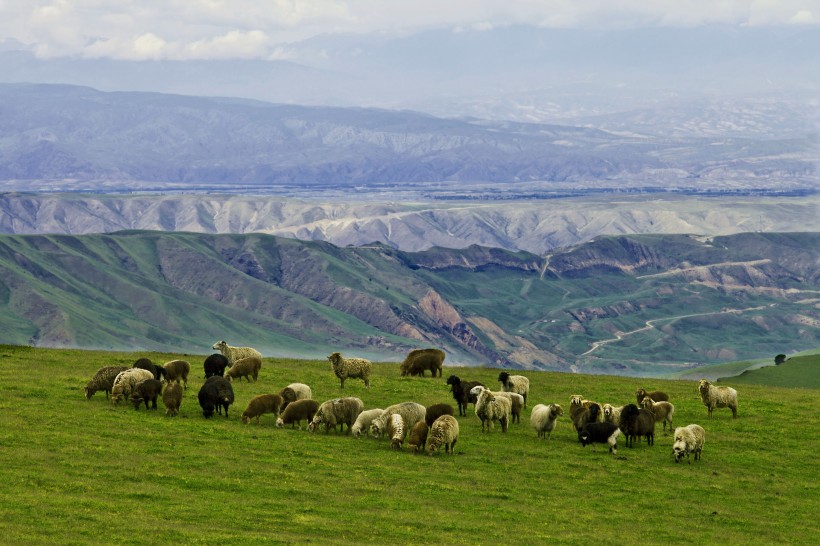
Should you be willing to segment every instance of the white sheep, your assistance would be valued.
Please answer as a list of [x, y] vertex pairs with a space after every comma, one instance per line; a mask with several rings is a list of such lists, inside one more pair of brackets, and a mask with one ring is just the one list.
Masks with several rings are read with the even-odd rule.
[[344, 424], [348, 427], [347, 433], [349, 434], [354, 423], [359, 415], [363, 410], [363, 404], [362, 400], [356, 397], [345, 397], [326, 401], [320, 405], [308, 428], [313, 433], [320, 425], [324, 424], [326, 434], [332, 428], [336, 430], [337, 425], [341, 425], [341, 431], [344, 432]]
[[434, 421], [432, 426], [428, 434], [427, 445], [428, 454], [431, 455], [438, 450], [441, 445], [445, 445], [445, 453], [454, 454], [454, 448], [459, 436], [459, 424], [455, 417], [448, 415], [443, 415]]
[[612, 405], [607, 403], [602, 406], [603, 410], [603, 422], [609, 422], [618, 425], [620, 424], [620, 416], [624, 406], [615, 407]]
[[236, 347], [228, 345], [224, 340], [216, 343], [212, 346], [212, 350], [219, 350], [222, 355], [228, 360], [229, 364], [233, 365], [236, 360], [251, 357], [256, 357], [262, 360], [262, 354], [256, 349], [249, 347]]
[[149, 379], [154, 379], [154, 374], [148, 370], [136, 368], [131, 368], [117, 374], [112, 387], [111, 396], [112, 403], [117, 404], [125, 398], [129, 397], [131, 393], [139, 382]]
[[375, 438], [380, 438], [387, 428], [387, 424], [390, 416], [396, 413], [401, 415], [407, 430], [412, 430], [416, 423], [425, 420], [426, 412], [426, 407], [415, 402], [403, 402], [401, 403], [392, 405], [387, 407], [379, 417], [373, 419], [370, 426], [370, 434]]
[[389, 417], [387, 432], [391, 439], [391, 449], [401, 449], [407, 432], [404, 420], [400, 413], [394, 413]]
[[702, 402], [708, 408], [708, 415], [711, 419], [713, 409], [727, 407], [731, 409], [733, 414], [733, 418], [737, 418], [738, 401], [737, 400], [737, 391], [730, 387], [717, 387], [713, 385], [706, 379], [701, 379], [698, 387]]
[[672, 423], [675, 410], [674, 405], [667, 401], [662, 401], [656, 402], [648, 396], [642, 400], [641, 405], [644, 409], [651, 411], [655, 418], [655, 422], [663, 422], [663, 431], [666, 431], [667, 421], [669, 424], [669, 430], [672, 431]]
[[362, 411], [351, 428], [351, 433], [355, 438], [359, 438], [364, 430], [365, 436], [373, 420], [384, 414], [384, 409], [376, 408], [373, 409]]
[[526, 402], [529, 390], [529, 380], [527, 377], [520, 375], [511, 375], [507, 372], [501, 372], [498, 377], [498, 379], [502, 384], [502, 390], [505, 392], [513, 392], [522, 395], [524, 399], [524, 407], [526, 407]]
[[470, 392], [478, 397], [475, 406], [475, 413], [482, 423], [482, 432], [490, 432], [493, 426], [493, 421], [500, 421], [502, 428], [502, 432], [507, 432], [508, 425], [511, 419], [511, 403], [509, 398], [495, 396], [486, 387], [478, 386], [473, 388]]
[[674, 434], [673, 454], [677, 464], [685, 455], [689, 464], [691, 464], [690, 453], [695, 453], [695, 461], [700, 460], [702, 451], [705, 441], [705, 432], [703, 428], [696, 424], [691, 424], [685, 427], [676, 427]]
[[563, 416], [563, 410], [561, 406], [557, 404], [552, 404], [546, 405], [542, 404], [538, 404], [531, 410], [530, 421], [531, 425], [537, 432], [537, 437], [551, 439], [551, 433], [555, 428], [557, 417]]
[[343, 390], [346, 378], [358, 378], [363, 380], [366, 388], [370, 387], [371, 362], [363, 358], [343, 358], [340, 352], [335, 352], [327, 357], [331, 364], [333, 372], [340, 380], [340, 385]]

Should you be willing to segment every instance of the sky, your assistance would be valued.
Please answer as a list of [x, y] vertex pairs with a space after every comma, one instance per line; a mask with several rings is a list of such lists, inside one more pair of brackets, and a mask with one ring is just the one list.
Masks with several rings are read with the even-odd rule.
[[820, 27], [820, 0], [346, 0], [0, 0], [0, 44], [22, 43], [40, 58], [70, 57], [96, 59], [144, 60], [289, 59], [289, 44], [326, 34], [374, 34], [401, 35], [427, 30], [484, 30], [513, 25], [531, 25], [550, 28], [596, 28], [693, 27], [716, 24], [743, 27], [785, 26]]

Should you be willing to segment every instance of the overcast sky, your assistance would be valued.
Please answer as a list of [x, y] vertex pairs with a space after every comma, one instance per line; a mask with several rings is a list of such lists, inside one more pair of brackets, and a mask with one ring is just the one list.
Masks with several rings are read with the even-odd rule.
[[629, 28], [653, 26], [687, 27], [711, 24], [746, 26], [820, 26], [820, 0], [0, 0], [0, 41], [15, 40], [27, 45], [41, 57], [73, 56], [138, 60], [176, 59], [285, 59], [289, 57], [288, 43], [326, 33], [406, 33], [429, 29], [476, 30], [523, 24], [562, 28]]

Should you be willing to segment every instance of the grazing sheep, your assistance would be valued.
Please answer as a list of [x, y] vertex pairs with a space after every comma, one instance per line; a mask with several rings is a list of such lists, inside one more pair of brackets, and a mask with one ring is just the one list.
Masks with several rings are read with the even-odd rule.
[[459, 425], [455, 417], [448, 415], [443, 415], [436, 420], [433, 424], [428, 435], [427, 448], [429, 456], [437, 451], [441, 445], [445, 445], [445, 453], [454, 454], [454, 447], [458, 439], [459, 433]]
[[635, 439], [639, 440], [641, 436], [645, 436], [649, 446], [654, 445], [654, 437], [655, 419], [653, 414], [649, 411], [645, 409], [640, 409], [634, 404], [627, 404], [622, 411], [619, 427], [627, 438], [627, 447], [634, 447]]
[[460, 416], [467, 416], [467, 411], [468, 403], [476, 403], [476, 397], [469, 392], [476, 386], [486, 386], [482, 383], [477, 381], [463, 381], [457, 376], [451, 375], [446, 382], [450, 386], [453, 397], [458, 406]]
[[152, 378], [140, 382], [135, 385], [130, 397], [135, 409], [138, 410], [141, 404], [145, 403], [146, 410], [149, 409], [149, 400], [152, 404], [151, 409], [157, 410], [157, 399], [162, 392], [163, 385], [161, 381]]
[[520, 423], [520, 413], [524, 406], [524, 399], [522, 395], [511, 392], [493, 392], [493, 396], [508, 398], [511, 403], [511, 423]]
[[441, 349], [418, 349], [410, 351], [400, 366], [401, 376], [409, 375], [414, 376], [420, 375], [424, 377], [425, 371], [430, 369], [432, 377], [436, 377], [436, 372], [438, 372], [438, 376], [442, 377], [442, 367], [446, 355]]
[[343, 358], [340, 352], [335, 352], [327, 357], [331, 363], [332, 369], [336, 376], [340, 381], [340, 385], [343, 390], [346, 378], [358, 378], [363, 380], [366, 388], [370, 387], [371, 362], [363, 358]]
[[325, 428], [325, 433], [328, 433], [331, 427], [336, 430], [337, 425], [341, 425], [341, 430], [343, 433], [345, 429], [344, 425], [348, 425], [347, 433], [350, 434], [352, 426], [355, 422], [357, 417], [363, 410], [363, 403], [360, 398], [352, 397], [345, 397], [326, 401], [320, 405], [308, 427], [311, 432], [315, 431], [320, 425], [324, 424]]
[[280, 391], [278, 394], [282, 397], [283, 402], [280, 411], [284, 411], [289, 404], [297, 400], [308, 399], [312, 399], [312, 391], [310, 387], [303, 383], [291, 383]]
[[674, 405], [669, 402], [665, 401], [656, 402], [651, 398], [647, 396], [643, 400], [641, 404], [642, 407], [652, 412], [656, 422], [663, 422], [663, 430], [665, 433], [667, 423], [668, 421], [670, 433], [672, 430], [672, 423], [675, 410]]
[[373, 419], [370, 426], [370, 434], [375, 438], [380, 438], [387, 428], [387, 425], [391, 415], [397, 413], [401, 415], [405, 423], [405, 427], [411, 430], [417, 422], [424, 421], [426, 410], [425, 406], [414, 402], [403, 402], [401, 403], [392, 405], [387, 407], [384, 411], [381, 416]]
[[655, 401], [669, 401], [669, 395], [662, 391], [656, 391], [648, 392], [643, 388], [638, 388], [636, 391], [637, 404], [640, 405], [643, 400], [647, 396], [651, 398]]
[[584, 400], [582, 396], [577, 394], [570, 397], [570, 417], [573, 423], [576, 432], [580, 432], [584, 425], [590, 422], [600, 422], [602, 413], [600, 404], [589, 400]]
[[578, 439], [582, 446], [591, 445], [595, 451], [595, 443], [607, 443], [609, 446], [609, 450], [613, 455], [617, 455], [617, 439], [621, 432], [618, 425], [611, 423], [605, 423], [592, 422], [585, 424], [582, 430], [578, 432]]
[[242, 415], [242, 422], [246, 424], [250, 423], [251, 419], [255, 418], [258, 425], [261, 415], [269, 413], [273, 413], [277, 420], [282, 404], [282, 397], [278, 394], [262, 394], [254, 397], [249, 401], [248, 405]]
[[737, 418], [738, 401], [737, 400], [737, 392], [734, 388], [721, 386], [719, 387], [712, 385], [707, 379], [701, 379], [698, 387], [702, 402], [708, 408], [708, 417], [712, 417], [713, 409], [727, 407], [732, 410], [733, 418]]
[[173, 360], [164, 364], [162, 367], [165, 371], [166, 377], [169, 382], [172, 381], [182, 382], [184, 384], [184, 388], [187, 389], [187, 380], [190, 370], [190, 363], [183, 360]]
[[309, 424], [320, 407], [318, 401], [310, 399], [301, 399], [287, 405], [286, 409], [282, 412], [276, 422], [276, 427], [281, 428], [288, 424], [294, 429], [297, 424], [301, 430], [301, 421], [306, 420]]
[[98, 391], [105, 391], [107, 400], [113, 387], [114, 381], [120, 373], [128, 369], [126, 366], [107, 366], [99, 369], [84, 388], [85, 399], [89, 399]]
[[178, 414], [183, 395], [182, 385], [178, 382], [174, 381], [168, 383], [163, 394], [163, 402], [166, 408], [166, 416], [174, 416]]
[[230, 381], [239, 378], [240, 382], [243, 376], [249, 383], [252, 376], [255, 383], [258, 378], [259, 370], [261, 369], [262, 363], [261, 359], [257, 357], [247, 357], [235, 361], [231, 368], [225, 370], [225, 378]]
[[205, 378], [213, 376], [223, 376], [226, 368], [230, 367], [230, 363], [226, 357], [220, 353], [214, 353], [207, 357], [204, 362], [204, 368]]
[[563, 416], [563, 410], [561, 406], [557, 404], [552, 404], [546, 405], [542, 404], [538, 404], [531, 410], [530, 421], [531, 425], [537, 432], [537, 437], [551, 439], [551, 433], [555, 428], [557, 417]]
[[423, 421], [419, 421], [411, 430], [408, 441], [408, 446], [416, 453], [423, 451], [425, 448], [429, 430], [427, 423]]
[[224, 407], [225, 417], [228, 418], [228, 408], [234, 401], [234, 393], [230, 381], [223, 377], [217, 376], [213, 376], [206, 379], [198, 394], [199, 402], [205, 418], [209, 418], [213, 416], [215, 408], [220, 415]]
[[379, 408], [362, 411], [357, 418], [351, 429], [352, 434], [355, 438], [359, 438], [363, 432], [366, 435], [373, 420], [377, 418], [383, 414], [384, 410]]
[[453, 407], [449, 404], [443, 403], [434, 404], [426, 408], [425, 417], [425, 422], [428, 426], [432, 426], [432, 424], [436, 419], [442, 415], [454, 415]]
[[500, 421], [503, 432], [507, 432], [508, 425], [511, 419], [511, 403], [509, 398], [496, 396], [485, 387], [477, 386], [470, 391], [477, 396], [477, 401], [475, 405], [475, 412], [477, 417], [481, 420], [482, 426], [482, 432], [490, 432], [493, 426], [493, 421]]
[[526, 402], [529, 390], [529, 380], [527, 377], [519, 375], [511, 375], [506, 372], [501, 372], [498, 377], [498, 381], [502, 382], [502, 390], [505, 392], [514, 392], [523, 396], [524, 400], [524, 407], [526, 407]]
[[620, 416], [624, 406], [615, 407], [610, 404], [603, 404], [603, 422], [610, 422], [619, 425], [620, 421]]
[[701, 454], [705, 441], [705, 432], [703, 428], [696, 424], [691, 424], [685, 427], [676, 427], [674, 434], [673, 454], [677, 464], [685, 455], [689, 464], [691, 464], [690, 453], [694, 453], [696, 461], [701, 459]]
[[166, 378], [166, 371], [161, 367], [154, 364], [150, 359], [146, 358], [139, 358], [132, 366], [132, 368], [141, 369], [151, 371], [154, 376], [154, 379], [161, 380]]
[[112, 403], [117, 404], [129, 396], [139, 382], [149, 379], [154, 379], [154, 375], [151, 371], [142, 369], [132, 368], [124, 371], [117, 375], [112, 386], [111, 397]]
[[401, 449], [406, 435], [406, 429], [404, 420], [400, 414], [395, 413], [390, 416], [388, 423], [387, 433], [391, 439], [391, 448], [399, 450]]
[[255, 357], [261, 360], [263, 355], [256, 349], [249, 347], [236, 347], [228, 345], [224, 340], [216, 343], [212, 346], [212, 350], [218, 350], [228, 361], [230, 365], [232, 365], [239, 360], [250, 357]]

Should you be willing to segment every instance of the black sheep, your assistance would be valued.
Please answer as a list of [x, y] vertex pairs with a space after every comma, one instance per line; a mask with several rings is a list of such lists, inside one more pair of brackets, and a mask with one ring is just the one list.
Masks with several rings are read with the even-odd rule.
[[131, 394], [131, 400], [134, 405], [135, 410], [138, 410], [142, 402], [144, 402], [146, 409], [149, 409], [149, 400], [152, 404], [151, 409], [156, 410], [157, 408], [157, 398], [162, 392], [162, 382], [156, 379], [147, 379], [137, 384]]
[[166, 370], [162, 366], [158, 366], [153, 363], [150, 359], [146, 358], [140, 358], [134, 363], [133, 368], [144, 369], [150, 371], [154, 375], [154, 379], [159, 380], [166, 378]]
[[459, 411], [459, 415], [463, 416], [467, 415], [467, 407], [469, 402], [475, 404], [477, 399], [475, 395], [470, 394], [471, 389], [477, 386], [485, 386], [483, 383], [475, 381], [461, 381], [459, 376], [451, 375], [446, 382], [450, 386], [453, 397], [457, 403]]
[[620, 424], [620, 429], [627, 438], [627, 447], [634, 447], [635, 439], [639, 440], [641, 436], [645, 436], [649, 446], [654, 445], [654, 437], [655, 419], [653, 414], [649, 411], [645, 409], [640, 409], [634, 404], [628, 404], [623, 409], [621, 413]]
[[204, 370], [206, 379], [213, 376], [224, 376], [224, 370], [230, 366], [228, 359], [223, 355], [219, 353], [214, 353], [206, 358], [204, 362]]
[[199, 403], [203, 410], [204, 417], [209, 418], [213, 416], [215, 408], [220, 415], [224, 406], [226, 419], [228, 416], [228, 408], [234, 401], [234, 392], [230, 381], [220, 376], [213, 376], [206, 379], [198, 394]]
[[582, 446], [592, 445], [595, 450], [594, 443], [606, 443], [610, 446], [609, 451], [614, 454], [617, 454], [617, 438], [621, 432], [618, 426], [613, 423], [606, 422], [602, 423], [596, 422], [588, 422], [578, 433], [578, 439]]

